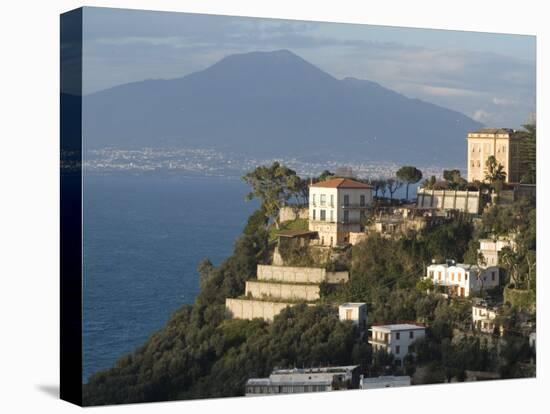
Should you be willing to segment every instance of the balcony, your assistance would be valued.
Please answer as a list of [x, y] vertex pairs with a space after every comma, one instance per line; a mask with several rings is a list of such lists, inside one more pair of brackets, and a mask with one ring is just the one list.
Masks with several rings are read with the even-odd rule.
[[387, 346], [389, 345], [389, 340], [387, 339], [369, 338], [368, 341], [369, 343], [374, 344], [382, 345]]
[[368, 207], [368, 205], [367, 204], [355, 203], [351, 203], [345, 204], [345, 203], [340, 206], [344, 209], [367, 209]]

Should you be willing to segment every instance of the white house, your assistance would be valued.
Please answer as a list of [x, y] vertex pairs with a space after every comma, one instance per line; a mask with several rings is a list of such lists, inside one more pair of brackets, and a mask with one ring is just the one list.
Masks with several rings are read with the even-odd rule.
[[414, 341], [425, 336], [425, 327], [420, 325], [410, 324], [390, 324], [388, 325], [373, 325], [370, 330], [372, 334], [369, 342], [372, 346], [374, 351], [384, 350], [389, 353], [393, 354], [397, 365], [402, 365], [402, 361], [408, 354], [413, 352], [411, 346]]
[[342, 321], [350, 320], [353, 324], [358, 326], [360, 329], [364, 329], [366, 325], [367, 317], [367, 308], [365, 303], [356, 303], [350, 302], [339, 305], [339, 319]]
[[472, 321], [475, 328], [480, 331], [486, 333], [492, 334], [496, 326], [496, 319], [498, 315], [498, 309], [491, 307], [485, 302], [480, 302], [472, 305]]
[[444, 264], [433, 264], [427, 267], [427, 273], [425, 277], [433, 282], [434, 286], [442, 286], [447, 287], [449, 294], [461, 297], [467, 297], [474, 293], [479, 293], [482, 289], [485, 290], [499, 286], [499, 268], [495, 266], [491, 266], [484, 268], [477, 265], [463, 264], [458, 264], [451, 261]]
[[480, 245], [478, 252], [482, 254], [485, 261], [485, 263], [479, 263], [480, 265], [489, 266], [499, 266], [499, 260], [498, 253], [505, 247], [515, 248], [515, 244], [512, 240], [506, 239], [479, 239]]
[[309, 230], [317, 232], [320, 245], [327, 246], [334, 246], [349, 243], [349, 232], [359, 232], [361, 228], [361, 221], [373, 199], [372, 192], [372, 186], [347, 178], [336, 178], [314, 183], [309, 186]]
[[387, 388], [407, 386], [411, 385], [411, 376], [377, 376], [379, 377], [360, 378], [360, 389], [372, 389]]

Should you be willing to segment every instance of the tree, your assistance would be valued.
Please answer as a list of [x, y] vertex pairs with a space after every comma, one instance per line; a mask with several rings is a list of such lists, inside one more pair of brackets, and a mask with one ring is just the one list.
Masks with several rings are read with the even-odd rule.
[[324, 170], [319, 176], [317, 179], [317, 181], [324, 181], [334, 177], [335, 176], [332, 172], [328, 170]]
[[536, 184], [536, 124], [534, 123], [523, 125], [524, 131], [517, 131], [521, 138], [520, 145], [520, 156], [524, 173], [520, 179], [522, 183], [532, 184]]
[[214, 266], [208, 257], [205, 257], [199, 264], [197, 268], [197, 270], [199, 274], [200, 286], [203, 288], [206, 284], [211, 275], [213, 270], [214, 270]]
[[423, 188], [432, 190], [437, 181], [435, 176], [433, 174], [430, 178], [425, 180], [423, 184]]
[[383, 199], [384, 199], [388, 189], [388, 184], [387, 180], [381, 179], [379, 180], [378, 181], [379, 190]]
[[300, 191], [301, 191], [297, 182], [297, 177], [296, 172], [287, 167], [276, 162], [269, 166], [261, 166], [246, 174], [242, 179], [252, 187], [252, 191], [246, 195], [247, 201], [257, 197], [261, 203], [261, 208], [269, 218], [274, 221], [276, 228], [279, 228], [279, 221], [278, 214], [280, 210], [289, 199]]
[[309, 190], [308, 179], [304, 179], [296, 175], [290, 175], [288, 181], [288, 185], [289, 189], [295, 198], [298, 206], [303, 205], [307, 205], [309, 200]]
[[386, 181], [382, 179], [376, 179], [374, 180], [370, 180], [370, 184], [373, 186], [374, 192], [374, 197], [378, 197], [378, 193], [380, 190], [381, 194], [384, 187], [385, 189], [386, 185]]
[[418, 183], [422, 178], [422, 172], [414, 166], [403, 166], [397, 171], [396, 175], [399, 180], [406, 183], [406, 198], [408, 201], [409, 188], [410, 184]]
[[393, 200], [393, 195], [397, 190], [403, 186], [403, 182], [400, 182], [402, 181], [391, 178], [386, 181], [387, 185], [387, 188], [390, 193], [390, 199]]
[[456, 169], [451, 170], [443, 170], [443, 177], [447, 182], [450, 189], [457, 190], [464, 189], [467, 185], [467, 181], [461, 177], [460, 171]]
[[489, 156], [486, 162], [486, 170], [485, 179], [492, 184], [498, 183], [502, 183], [506, 178], [506, 173], [502, 164], [499, 163], [494, 156]]

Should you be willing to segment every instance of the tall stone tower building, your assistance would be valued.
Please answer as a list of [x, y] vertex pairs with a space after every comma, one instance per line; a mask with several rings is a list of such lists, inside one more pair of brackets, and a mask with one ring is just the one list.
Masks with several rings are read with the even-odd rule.
[[520, 150], [520, 138], [514, 130], [505, 128], [487, 128], [468, 133], [467, 139], [468, 143], [468, 182], [484, 181], [486, 172], [486, 161], [490, 156], [494, 156], [498, 163], [502, 164], [506, 173], [506, 182], [511, 183], [516, 183], [520, 181], [521, 173]]

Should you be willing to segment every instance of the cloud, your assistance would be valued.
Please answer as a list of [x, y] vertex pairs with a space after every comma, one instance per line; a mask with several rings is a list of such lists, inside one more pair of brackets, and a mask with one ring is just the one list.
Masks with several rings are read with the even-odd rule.
[[[519, 125], [534, 108], [535, 96], [535, 62], [492, 52], [459, 48], [463, 33], [456, 32], [456, 39], [451, 47], [424, 46], [404, 44], [408, 41], [405, 28], [386, 28], [381, 32], [376, 32], [380, 27], [280, 20], [177, 13], [85, 8], [85, 44], [86, 92], [102, 89], [118, 84], [152, 78], [174, 78], [204, 69], [227, 55], [258, 50], [289, 49], [337, 78], [352, 77], [371, 80], [408, 96], [426, 100], [474, 116], [486, 118], [492, 117], [493, 121]], [[361, 36], [365, 33], [388, 33], [393, 29], [403, 32], [403, 43], [398, 42], [399, 36]], [[440, 35], [441, 31], [427, 31], [425, 37]]]
[[513, 99], [501, 98], [493, 97], [492, 101], [494, 105], [501, 106], [516, 106], [518, 103], [518, 101]]
[[490, 118], [491, 120], [492, 115], [486, 111], [481, 109], [477, 109], [479, 110], [476, 110], [472, 118], [479, 122], [486, 123]]

